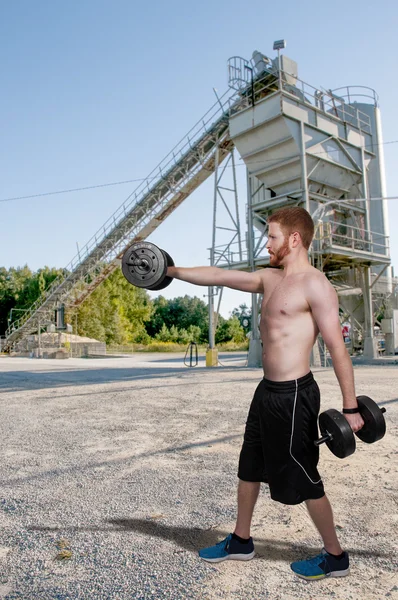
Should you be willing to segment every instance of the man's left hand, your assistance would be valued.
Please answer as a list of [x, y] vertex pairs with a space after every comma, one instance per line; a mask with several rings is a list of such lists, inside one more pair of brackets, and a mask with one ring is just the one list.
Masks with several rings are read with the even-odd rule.
[[354, 433], [358, 431], [364, 426], [364, 422], [360, 414], [361, 413], [356, 413], [352, 414], [345, 414], [344, 416], [350, 425]]

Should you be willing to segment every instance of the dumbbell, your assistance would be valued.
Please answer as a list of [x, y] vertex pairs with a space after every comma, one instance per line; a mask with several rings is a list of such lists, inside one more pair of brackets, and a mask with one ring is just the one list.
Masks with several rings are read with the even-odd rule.
[[124, 253], [122, 259], [122, 272], [125, 277], [132, 285], [154, 291], [157, 291], [165, 288], [172, 282], [173, 278], [167, 276], [167, 268], [174, 265], [173, 260], [167, 252], [159, 248], [154, 244], [147, 242], [136, 242], [129, 247]]
[[[356, 443], [353, 430], [344, 415], [336, 409], [329, 409], [319, 415], [319, 426], [322, 437], [313, 443], [317, 446], [325, 443], [334, 455], [340, 458], [346, 458], [355, 452], [356, 447]], [[386, 425], [384, 417], [385, 407], [381, 408], [370, 398], [366, 396], [357, 396], [359, 411], [364, 422], [364, 426], [354, 434], [365, 443], [373, 443], [383, 438], [386, 431]]]

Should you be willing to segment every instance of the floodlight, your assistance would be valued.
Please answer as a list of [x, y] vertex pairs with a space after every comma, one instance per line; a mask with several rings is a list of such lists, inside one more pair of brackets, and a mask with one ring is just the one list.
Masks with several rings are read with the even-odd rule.
[[274, 42], [273, 49], [274, 50], [280, 50], [286, 48], [286, 41], [282, 39], [283, 40], [278, 40]]

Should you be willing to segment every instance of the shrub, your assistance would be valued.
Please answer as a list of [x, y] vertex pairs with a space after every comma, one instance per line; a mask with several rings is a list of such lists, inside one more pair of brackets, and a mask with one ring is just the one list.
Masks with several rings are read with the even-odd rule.
[[147, 345], [144, 350], [150, 352], [181, 352], [186, 347], [183, 347], [179, 344], [171, 342], [156, 341], [158, 342], [153, 342]]

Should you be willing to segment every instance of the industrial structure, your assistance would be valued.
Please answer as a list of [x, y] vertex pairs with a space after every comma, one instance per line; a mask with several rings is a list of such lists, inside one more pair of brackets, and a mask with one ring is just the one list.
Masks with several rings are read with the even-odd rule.
[[[299, 79], [297, 63], [281, 54], [286, 42], [280, 40], [273, 45], [278, 55], [273, 60], [256, 51], [250, 61], [236, 56], [229, 60], [229, 89], [156, 168], [94, 236], [44, 294], [19, 320], [13, 322], [6, 333], [6, 347], [11, 348], [26, 336], [46, 328], [53, 322], [56, 308], [78, 306], [119, 264], [124, 251], [132, 242], [146, 239], [201, 183], [214, 173], [213, 237], [209, 263], [222, 267], [250, 270], [268, 266], [267, 239], [267, 216], [281, 206], [304, 206], [314, 218], [316, 229], [310, 256], [313, 265], [324, 272], [335, 287], [340, 299], [341, 320], [350, 324], [349, 348], [353, 352], [360, 350], [368, 357], [375, 357], [379, 352], [374, 328], [382, 316], [387, 353], [394, 354], [398, 347], [394, 314], [396, 285], [390, 264], [388, 217], [380, 115], [376, 93], [368, 88], [350, 87], [332, 91], [315, 88]], [[247, 228], [242, 229], [238, 203], [235, 170], [235, 149], [247, 167]], [[261, 347], [258, 330], [259, 299], [255, 293], [252, 297], [252, 334], [249, 353], [249, 365], [260, 365]], [[210, 332], [208, 365], [217, 364], [214, 336], [216, 324], [214, 306], [215, 290], [209, 289]], [[230, 239], [220, 245], [216, 237], [220, 227], [218, 206], [222, 201], [231, 222], [222, 230], [230, 232]], [[233, 169], [233, 187], [225, 188], [221, 182], [227, 165]], [[322, 355], [321, 343], [321, 354], [314, 348], [314, 362]]]

